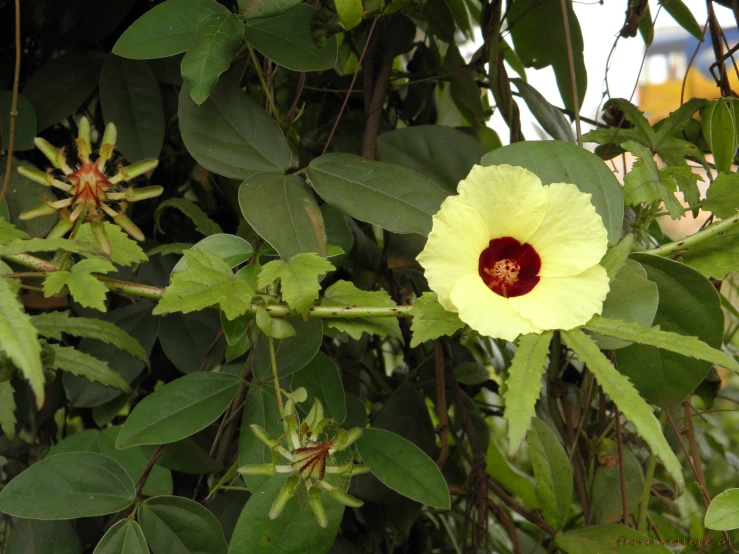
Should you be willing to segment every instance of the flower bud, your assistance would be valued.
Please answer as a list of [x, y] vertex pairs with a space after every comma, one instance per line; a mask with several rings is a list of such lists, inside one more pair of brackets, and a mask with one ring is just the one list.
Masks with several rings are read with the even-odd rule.
[[294, 496], [296, 487], [299, 481], [299, 476], [296, 475], [289, 478], [287, 482], [281, 488], [270, 509], [268, 516], [271, 521], [277, 518], [283, 510], [288, 501]]
[[104, 224], [101, 219], [94, 219], [90, 221], [92, 233], [101, 249], [107, 256], [110, 256], [112, 252], [111, 244], [106, 232]]
[[276, 438], [271, 435], [262, 427], [256, 424], [251, 424], [250, 427], [254, 435], [262, 442], [271, 450], [279, 443], [279, 439]]
[[352, 464], [351, 469], [348, 473], [348, 476], [355, 476], [371, 472], [371, 466], [364, 464]]
[[55, 169], [60, 169], [60, 164], [59, 166], [58, 160], [60, 152], [52, 145], [47, 141], [40, 137], [35, 137], [34, 142], [35, 146], [43, 153]]
[[238, 472], [243, 475], [262, 476], [272, 476], [276, 474], [276, 470], [275, 465], [271, 464], [250, 464], [238, 468]]
[[142, 232], [125, 214], [121, 213], [114, 216], [114, 222], [127, 232], [131, 237], [139, 241], [143, 241], [145, 237]]
[[26, 166], [21, 166], [17, 168], [18, 173], [27, 179], [35, 182], [45, 186], [50, 186], [50, 182], [51, 176], [46, 173], [35, 168], [30, 167]]
[[[90, 134], [91, 134], [90, 122], [86, 117], [82, 117], [79, 123], [78, 130], [78, 140], [82, 142], [88, 154], [88, 158], [85, 163], [89, 163], [89, 154], [92, 150]], [[79, 149], [79, 143], [78, 146]]]
[[63, 210], [60, 214], [60, 219], [52, 230], [48, 233], [46, 238], [60, 238], [64, 236], [71, 230], [74, 225], [74, 222], [70, 220], [67, 211]]
[[308, 491], [309, 504], [313, 512], [320, 527], [326, 529], [328, 525], [328, 519], [326, 511], [322, 503], [321, 497], [322, 491], [316, 488], [313, 488]]
[[56, 210], [51, 206], [47, 204], [42, 204], [24, 211], [19, 215], [19, 220], [28, 220], [43, 216], [55, 214]]
[[306, 418], [305, 422], [309, 427], [312, 432], [317, 423], [324, 418], [324, 411], [323, 406], [319, 399], [315, 397], [313, 405]]
[[350, 507], [354, 508], [358, 508], [364, 505], [363, 501], [338, 489], [326, 491], [329, 495], [329, 496], [341, 504]]

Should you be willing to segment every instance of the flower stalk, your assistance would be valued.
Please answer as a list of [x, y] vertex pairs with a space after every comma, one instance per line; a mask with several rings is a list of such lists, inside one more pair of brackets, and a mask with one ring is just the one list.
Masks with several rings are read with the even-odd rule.
[[650, 254], [663, 257], [676, 256], [683, 254], [692, 248], [715, 237], [722, 235], [739, 225], [739, 215], [734, 215], [733, 217], [714, 223], [690, 236], [683, 239], [658, 246], [654, 248], [643, 251], [643, 253]]

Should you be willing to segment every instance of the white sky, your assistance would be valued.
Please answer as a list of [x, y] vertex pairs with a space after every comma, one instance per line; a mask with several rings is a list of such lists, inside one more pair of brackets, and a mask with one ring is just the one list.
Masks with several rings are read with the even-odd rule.
[[[620, 0], [604, 0], [603, 6], [595, 0], [574, 1], [574, 8], [581, 26], [584, 43], [585, 61], [588, 74], [588, 84], [586, 96], [582, 103], [581, 114], [586, 117], [596, 119], [598, 106], [601, 100], [606, 62], [613, 43], [624, 22], [625, 2]], [[608, 77], [611, 96], [629, 98], [636, 82], [645, 47], [641, 35], [632, 38], [619, 40]], [[528, 82], [555, 105], [563, 106], [551, 67], [541, 70], [527, 69]], [[522, 114], [522, 130], [527, 139], [539, 139], [538, 127], [523, 101], [517, 98]], [[680, 27], [663, 8], [657, 17], [654, 36]], [[684, 0], [702, 28], [706, 20], [706, 5], [704, 0]], [[719, 23], [726, 28], [735, 27], [735, 21], [732, 12], [718, 4], [714, 4]], [[504, 144], [508, 144], [508, 128], [498, 113], [487, 124], [496, 130]], [[659, 6], [655, 0], [650, 0], [650, 9], [654, 18]], [[479, 36], [475, 42], [481, 43]], [[590, 127], [585, 126], [584, 131]]]

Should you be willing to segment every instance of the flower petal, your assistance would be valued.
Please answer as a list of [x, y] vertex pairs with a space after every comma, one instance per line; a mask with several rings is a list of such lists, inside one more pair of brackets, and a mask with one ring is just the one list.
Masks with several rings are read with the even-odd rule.
[[458, 191], [466, 203], [478, 212], [488, 227], [489, 239], [505, 237], [512, 237], [523, 243], [528, 241], [529, 237], [533, 235], [543, 220], [547, 204], [547, 196], [540, 180], [537, 176], [524, 168], [502, 165], [483, 167], [475, 164], [468, 176], [458, 184]]
[[513, 308], [535, 325], [544, 330], [557, 329], [568, 330], [584, 324], [595, 314], [601, 314], [603, 302], [609, 290], [609, 279], [606, 271], [601, 265], [596, 265], [577, 275], [566, 277], [543, 277], [534, 289], [527, 294], [509, 299]]
[[546, 213], [538, 229], [528, 240], [540, 256], [542, 265], [539, 273], [540, 277], [561, 277], [577, 275], [597, 264], [605, 253], [607, 248], [607, 232], [591, 201], [591, 194], [582, 193], [574, 184], [556, 183], [543, 188], [548, 198]]
[[478, 264], [480, 255], [489, 243], [488, 231], [483, 221], [477, 212], [463, 202], [461, 196], [450, 196], [445, 199], [439, 211], [433, 217], [433, 226], [424, 249], [417, 257], [417, 261], [423, 266], [430, 289], [437, 293], [440, 304], [448, 311], [456, 311], [450, 299], [451, 292], [458, 280], [469, 274], [478, 275]]
[[486, 286], [478, 274], [465, 276], [458, 281], [451, 294], [451, 300], [459, 314], [460, 319], [482, 335], [513, 341], [520, 335], [525, 334], [542, 332], [513, 308], [510, 300], [495, 293]]

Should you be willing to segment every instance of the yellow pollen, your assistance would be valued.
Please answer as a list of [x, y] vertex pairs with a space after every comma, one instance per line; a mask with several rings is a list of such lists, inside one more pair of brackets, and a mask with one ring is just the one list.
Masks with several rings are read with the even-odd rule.
[[509, 259], [498, 260], [494, 265], [492, 269], [484, 268], [485, 273], [491, 276], [497, 280], [499, 284], [506, 286], [510, 286], [518, 281], [518, 277], [520, 270], [520, 266], [515, 260]]

